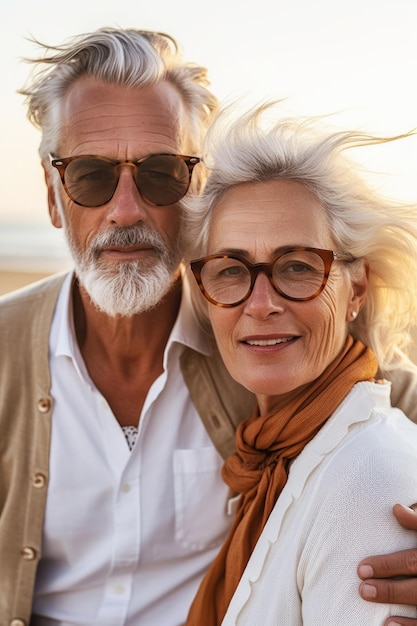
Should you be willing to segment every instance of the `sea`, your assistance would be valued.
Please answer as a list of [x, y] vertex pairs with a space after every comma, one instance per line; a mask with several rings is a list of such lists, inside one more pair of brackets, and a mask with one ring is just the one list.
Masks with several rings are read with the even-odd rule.
[[48, 272], [60, 271], [71, 265], [69, 252], [61, 229], [57, 229], [47, 222], [38, 221], [34, 222], [18, 221], [0, 221], [0, 270], [7, 271], [32, 272]]

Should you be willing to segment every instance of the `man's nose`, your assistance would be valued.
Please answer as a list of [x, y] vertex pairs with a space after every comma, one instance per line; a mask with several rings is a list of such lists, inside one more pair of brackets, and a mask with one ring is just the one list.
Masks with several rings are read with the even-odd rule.
[[130, 226], [140, 221], [146, 221], [148, 216], [148, 210], [149, 204], [142, 197], [136, 185], [134, 176], [135, 172], [133, 164], [123, 164], [119, 169], [119, 178], [115, 192], [109, 203], [108, 220], [120, 226]]

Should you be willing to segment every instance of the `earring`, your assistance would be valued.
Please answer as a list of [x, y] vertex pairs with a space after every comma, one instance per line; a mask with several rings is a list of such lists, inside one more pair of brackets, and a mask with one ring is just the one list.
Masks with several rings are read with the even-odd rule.
[[351, 314], [351, 316], [353, 320], [357, 317], [357, 313], [356, 311], [352, 311]]

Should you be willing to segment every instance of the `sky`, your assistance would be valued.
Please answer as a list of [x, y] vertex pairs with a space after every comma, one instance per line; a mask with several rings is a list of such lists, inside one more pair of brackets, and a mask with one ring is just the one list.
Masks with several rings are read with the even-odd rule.
[[[180, 44], [186, 59], [208, 67], [213, 91], [224, 102], [239, 99], [244, 107], [269, 99], [286, 98], [283, 107], [288, 114], [317, 115], [333, 114], [332, 123], [342, 128], [355, 128], [383, 135], [403, 133], [417, 127], [417, 99], [416, 72], [417, 50], [417, 0], [211, 0], [205, 3], [179, 0], [126, 0], [119, 2], [104, 0], [71, 0], [64, 2], [48, 0], [11, 0], [0, 8], [2, 49], [0, 64], [2, 78], [0, 180], [1, 185], [0, 222], [40, 222], [48, 220], [45, 186], [37, 152], [41, 134], [27, 120], [23, 97], [16, 93], [26, 80], [30, 68], [21, 58], [36, 55], [39, 49], [27, 39], [34, 37], [48, 44], [59, 44], [69, 37], [105, 26], [127, 27], [163, 31], [175, 37]], [[378, 172], [375, 180], [384, 193], [417, 203], [417, 136], [381, 147], [370, 148], [360, 158], [366, 167]]]

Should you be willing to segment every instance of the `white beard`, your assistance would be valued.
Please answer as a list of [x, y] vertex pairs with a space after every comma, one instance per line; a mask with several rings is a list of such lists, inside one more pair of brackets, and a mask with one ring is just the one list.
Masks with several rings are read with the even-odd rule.
[[[139, 224], [129, 227], [114, 227], [110, 230], [97, 234], [92, 240], [87, 251], [80, 250], [64, 219], [64, 231], [74, 262], [77, 278], [97, 308], [110, 316], [132, 316], [148, 310], [156, 306], [173, 286], [179, 265], [183, 256], [181, 235], [177, 236], [176, 248], [170, 251], [158, 232], [143, 224]], [[138, 244], [149, 244], [155, 252], [151, 259], [139, 259], [114, 263], [103, 261], [100, 257], [100, 252], [104, 247], [111, 246], [137, 245]]]

